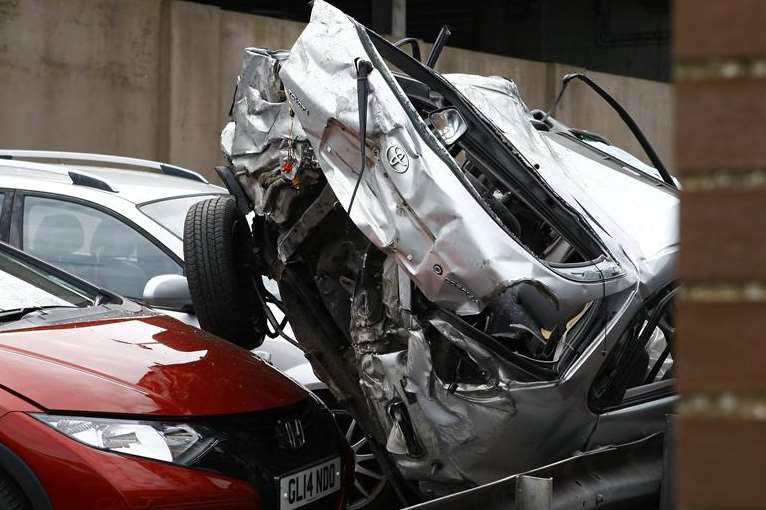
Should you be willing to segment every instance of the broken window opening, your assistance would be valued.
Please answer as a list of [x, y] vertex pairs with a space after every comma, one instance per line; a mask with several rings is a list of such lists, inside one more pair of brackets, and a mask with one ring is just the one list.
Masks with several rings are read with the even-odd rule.
[[673, 318], [673, 299], [678, 290], [678, 285], [674, 284], [647, 300], [643, 310], [637, 313], [631, 324], [617, 342], [596, 378], [591, 389], [590, 402], [591, 408], [597, 411], [613, 408], [620, 405], [629, 399], [633, 401], [644, 397], [644, 393], [656, 394], [657, 390], [672, 393], [673, 389], [672, 381], [674, 357], [672, 353], [675, 330]]
[[[376, 68], [386, 67], [397, 70], [390, 76], [383, 72], [384, 79], [396, 82], [389, 84], [416, 128], [422, 131], [423, 138], [434, 149], [493, 219], [514, 237], [513, 228], [518, 227], [508, 214], [504, 215], [505, 221], [494, 211], [492, 205], [502, 211], [508, 207], [483, 198], [459, 165], [460, 151], [466, 151], [465, 157], [472, 161], [472, 168], [489, 179], [490, 185], [498, 185], [493, 189], [488, 189], [490, 195], [515, 197], [515, 207], [523, 210], [525, 216], [533, 219], [527, 230], [533, 233], [535, 224], [544, 226], [549, 232], [546, 240], [516, 238], [529, 252], [546, 262], [568, 262], [567, 256], [571, 256], [571, 262], [594, 261], [605, 254], [602, 246], [594, 237], [582, 218], [551, 194], [544, 191], [545, 186], [528, 171], [532, 164], [497, 130], [487, 129], [480, 112], [450, 83], [375, 33], [360, 29], [360, 38]], [[467, 123], [467, 132], [455, 143], [447, 147], [428, 125], [428, 115], [446, 108], [456, 108]], [[550, 254], [559, 238], [566, 240], [577, 256], [564, 250], [564, 260], [546, 260], [546, 254]], [[552, 224], [561, 225], [559, 230], [553, 229]], [[557, 250], [553, 257], [561, 255]]]
[[491, 165], [471, 141], [469, 137], [461, 137], [452, 144], [447, 144], [430, 119], [434, 113], [456, 108], [459, 113], [461, 106], [448, 103], [442, 94], [432, 90], [423, 83], [399, 71], [394, 76], [419, 116], [427, 125], [436, 139], [455, 161], [475, 193], [477, 200], [504, 229], [539, 259], [545, 262], [557, 264], [583, 263], [588, 260], [541, 214], [531, 206], [518, 192], [498, 178]]
[[485, 204], [504, 227], [508, 231], [531, 252], [542, 261], [559, 264], [568, 264], [586, 262], [585, 258], [545, 218], [532, 208], [513, 190], [507, 187], [490, 172], [487, 163], [478, 155], [458, 142], [454, 146], [458, 149], [457, 160], [463, 160], [461, 167], [468, 180]]
[[[536, 332], [533, 325], [514, 324], [504, 328], [493, 327], [493, 322], [506, 321], [510, 312], [508, 308], [499, 313], [490, 309], [474, 316], [461, 317], [440, 308], [423, 315], [427, 316], [425, 335], [430, 344], [435, 370], [439, 378], [453, 391], [462, 389], [474, 391], [480, 386], [498, 383], [492, 376], [492, 369], [480, 358], [466, 351], [466, 346], [472, 345], [506, 361], [513, 367], [513, 380], [517, 382], [544, 381], [556, 380], [582, 353], [583, 349], [598, 332], [603, 322], [601, 307], [589, 302], [566, 323], [560, 333], [541, 328]], [[434, 320], [439, 320], [449, 324], [454, 330], [453, 338], [433, 326]], [[536, 351], [533, 347], [543, 347]]]

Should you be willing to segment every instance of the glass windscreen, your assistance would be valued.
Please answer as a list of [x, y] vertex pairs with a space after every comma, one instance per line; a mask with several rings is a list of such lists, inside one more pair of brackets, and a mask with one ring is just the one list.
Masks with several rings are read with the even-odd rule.
[[183, 238], [184, 223], [187, 211], [195, 203], [215, 197], [215, 195], [206, 195], [202, 196], [194, 196], [173, 198], [165, 200], [150, 203], [139, 207], [142, 212], [167, 229], [177, 237], [181, 239]]
[[620, 148], [603, 142], [598, 140], [590, 139], [583, 139], [582, 141], [595, 148], [650, 176], [662, 181], [662, 177], [657, 169], [645, 163], [626, 151]]
[[168, 274], [182, 274], [182, 267], [164, 251], [132, 226], [104, 211], [82, 204], [44, 197], [30, 196], [25, 198], [23, 219], [22, 240], [23, 250], [30, 254], [96, 285], [128, 297], [140, 299], [147, 282], [154, 276]]

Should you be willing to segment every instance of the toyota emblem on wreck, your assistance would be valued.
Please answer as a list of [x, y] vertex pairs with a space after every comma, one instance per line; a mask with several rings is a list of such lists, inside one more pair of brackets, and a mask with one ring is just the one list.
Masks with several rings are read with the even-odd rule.
[[409, 167], [409, 159], [407, 155], [401, 147], [394, 145], [388, 147], [386, 154], [388, 162], [393, 170], [399, 173], [405, 173]]

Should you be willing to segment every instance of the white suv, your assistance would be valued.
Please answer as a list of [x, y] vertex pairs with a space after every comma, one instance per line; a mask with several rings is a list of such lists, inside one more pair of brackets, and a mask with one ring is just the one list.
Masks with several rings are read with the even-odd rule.
[[[100, 286], [158, 309], [187, 323], [199, 326], [192, 308], [184, 271], [182, 236], [185, 216], [190, 206], [201, 200], [228, 193], [224, 188], [211, 184], [199, 173], [167, 164], [126, 157], [49, 151], [0, 150], [0, 240]], [[279, 337], [267, 338], [257, 352], [299, 382], [314, 391], [327, 388], [315, 375], [300, 349]]]

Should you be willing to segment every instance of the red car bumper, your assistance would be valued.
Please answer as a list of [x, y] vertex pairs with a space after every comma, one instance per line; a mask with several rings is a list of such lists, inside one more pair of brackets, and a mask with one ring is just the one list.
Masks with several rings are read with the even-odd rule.
[[[24, 413], [12, 412], [0, 418], [0, 442], [17, 455], [32, 471], [44, 489], [54, 509], [147, 509], [151, 508], [240, 510], [262, 508], [258, 489], [247, 482], [208, 471], [103, 451], [78, 443]], [[349, 462], [350, 456], [347, 452], [344, 456], [344, 478], [348, 480], [353, 464]], [[336, 496], [336, 508], [342, 508], [344, 495], [342, 490]]]

